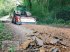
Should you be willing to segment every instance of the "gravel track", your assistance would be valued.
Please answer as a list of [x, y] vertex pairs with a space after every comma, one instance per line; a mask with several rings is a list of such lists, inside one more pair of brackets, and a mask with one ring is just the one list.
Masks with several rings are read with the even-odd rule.
[[28, 36], [33, 34], [33, 31], [29, 29], [28, 29], [25, 27], [20, 25], [16, 25], [11, 23], [5, 23], [5, 25], [9, 30], [10, 28], [10, 30], [14, 36], [13, 40], [17, 40], [21, 42], [21, 43], [24, 42], [24, 41], [27, 37]]
[[[23, 43], [28, 38], [28, 36], [30, 36], [30, 35], [35, 35], [41, 38], [43, 38], [43, 41], [45, 39], [46, 40], [48, 39], [48, 40], [51, 40], [51, 38], [53, 38], [53, 37], [57, 37], [63, 40], [61, 41], [61, 44], [63, 45], [57, 47], [62, 47], [65, 46], [66, 47], [65, 49], [66, 49], [66, 51], [64, 51], [63, 47], [62, 49], [60, 48], [63, 52], [70, 52], [70, 29], [67, 28], [57, 28], [57, 27], [52, 27], [47, 25], [45, 26], [45, 25], [25, 25], [25, 24], [24, 25], [16, 25], [11, 23], [5, 23], [6, 26], [8, 29], [10, 29], [11, 32], [11, 31], [14, 37], [13, 40], [18, 40], [20, 42], [20, 44]], [[41, 34], [41, 37], [40, 37]], [[54, 47], [55, 45], [53, 46]], [[50, 45], [51, 46], [51, 44]], [[45, 38], [46, 38], [46, 39]]]

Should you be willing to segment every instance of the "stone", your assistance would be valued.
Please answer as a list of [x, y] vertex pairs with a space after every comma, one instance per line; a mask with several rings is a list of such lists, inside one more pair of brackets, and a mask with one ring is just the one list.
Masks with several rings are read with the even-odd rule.
[[44, 45], [43, 42], [44, 41], [36, 37], [36, 41], [37, 45], [42, 46]]
[[27, 40], [20, 45], [21, 50], [22, 49], [26, 49], [33, 40], [31, 39], [29, 39]]
[[46, 52], [46, 51], [44, 47], [40, 47], [42, 48], [39, 48], [40, 52]]
[[51, 49], [51, 52], [59, 52], [59, 49], [54, 47]]
[[43, 43], [43, 40], [38, 38], [39, 37], [34, 36], [32, 37], [33, 41], [36, 41], [37, 45], [41, 46], [45, 45]]
[[51, 44], [54, 44], [59, 42], [61, 40], [59, 39], [52, 38], [50, 41]]

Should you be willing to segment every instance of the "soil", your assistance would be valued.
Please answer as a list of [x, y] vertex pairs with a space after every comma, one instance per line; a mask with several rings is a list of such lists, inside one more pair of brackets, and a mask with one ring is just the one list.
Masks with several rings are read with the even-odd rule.
[[[53, 37], [58, 38], [62, 40], [59, 46], [58, 46], [54, 44], [53, 45], [49, 43], [47, 43], [48, 45], [53, 47], [56, 46], [54, 47], [59, 47], [59, 49], [63, 50], [58, 52], [70, 52], [70, 28], [66, 28], [54, 27], [46, 25], [21, 25], [23, 26], [34, 31], [34, 35], [37, 35], [37, 37], [41, 38], [45, 43], [48, 38], [48, 41], [47, 42], [51, 40]], [[63, 46], [67, 48], [62, 48]], [[52, 39], [52, 41], [53, 41], [53, 40]], [[59, 43], [58, 42], [58, 44], [59, 44]]]
[[[66, 28], [54, 27], [46, 25], [30, 25], [26, 24], [22, 25], [17, 25], [10, 23], [5, 23], [6, 26], [8, 26], [6, 27], [10, 29], [13, 35], [14, 35], [13, 40], [17, 41], [17, 39], [20, 43], [21, 45], [27, 38], [28, 40], [28, 37], [33, 35], [42, 40], [44, 43], [43, 47], [46, 49], [46, 52], [51, 52], [51, 51], [55, 46], [56, 50], [58, 47], [59, 51], [60, 52], [70, 52], [70, 28]], [[60, 42], [56, 43], [53, 42], [57, 42], [57, 39], [56, 41], [52, 38], [60, 39]], [[27, 51], [31, 50], [28, 46], [26, 50], [29, 50]], [[34, 47], [38, 49], [41, 47], [39, 46]], [[52, 42], [54, 43], [51, 43]], [[33, 48], [33, 47], [32, 46], [32, 48]], [[26, 51], [25, 50], [25, 52], [26, 52]], [[37, 52], [37, 51], [36, 50], [36, 52]]]

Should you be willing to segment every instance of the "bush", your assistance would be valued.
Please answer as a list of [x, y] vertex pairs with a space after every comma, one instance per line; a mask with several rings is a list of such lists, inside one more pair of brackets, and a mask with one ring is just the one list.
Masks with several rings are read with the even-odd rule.
[[66, 22], [62, 19], [58, 19], [57, 22], [62, 24]]
[[[70, 21], [70, 3], [69, 5], [70, 1], [70, 0], [65, 1], [67, 0], [59, 0], [61, 1], [57, 0], [51, 0], [53, 1], [49, 0], [37, 0], [33, 1], [35, 0], [30, 0], [31, 2], [30, 1], [31, 5], [31, 8], [28, 9], [31, 9], [32, 14], [35, 16], [37, 16], [36, 19], [37, 19], [39, 23], [51, 24], [54, 23], [58, 24], [59, 23], [67, 23], [67, 21]], [[27, 0], [26, 2], [28, 3]], [[29, 6], [29, 5], [28, 4], [28, 6]]]
[[66, 24], [70, 25], [70, 20], [65, 22], [67, 23]]
[[0, 9], [0, 17], [4, 16], [9, 14], [9, 12], [2, 9], [1, 11]]
[[58, 12], [56, 16], [57, 19], [64, 19], [62, 20], [66, 21], [70, 20], [70, 11], [67, 11], [63, 10], [59, 12]]

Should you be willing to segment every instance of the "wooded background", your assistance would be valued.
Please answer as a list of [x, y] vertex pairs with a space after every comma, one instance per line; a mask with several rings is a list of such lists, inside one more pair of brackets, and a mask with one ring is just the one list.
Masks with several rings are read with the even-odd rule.
[[[50, 24], [55, 23], [56, 24], [60, 23], [65, 24], [70, 24], [70, 0], [22, 0], [22, 5], [24, 6], [25, 5], [26, 6], [29, 11], [30, 9], [30, 11], [34, 17], [35, 15], [38, 23]], [[3, 16], [8, 14], [11, 13], [11, 12], [15, 7], [16, 6], [14, 1], [16, 0], [10, 0], [12, 1], [8, 0], [0, 0], [0, 16]]]
[[29, 10], [30, 8], [30, 10], [35, 17], [36, 15], [36, 17], [38, 21], [38, 22], [43, 23], [48, 23], [46, 24], [53, 23], [64, 23], [69, 24], [70, 22], [70, 0], [25, 0], [26, 5]]

